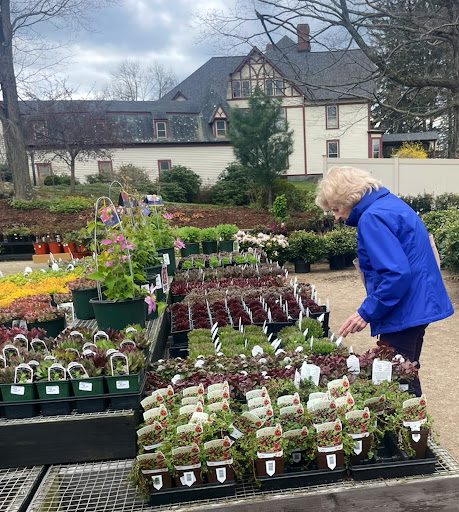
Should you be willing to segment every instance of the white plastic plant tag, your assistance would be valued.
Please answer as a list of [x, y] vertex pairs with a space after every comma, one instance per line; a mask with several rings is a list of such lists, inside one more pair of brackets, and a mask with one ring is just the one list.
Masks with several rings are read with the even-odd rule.
[[332, 341], [336, 338], [335, 337], [334, 333], [331, 333], [330, 337], [329, 337], [331, 342], [334, 342]]
[[336, 465], [336, 454], [327, 454], [326, 457], [327, 465], [329, 468], [331, 470], [335, 469]]
[[276, 338], [273, 342], [272, 347], [273, 345], [274, 350], [276, 351], [280, 345], [282, 340], [278, 338]]
[[292, 458], [295, 463], [299, 463], [301, 460], [302, 459], [301, 452], [293, 452], [292, 454]]
[[146, 284], [141, 285], [141, 289], [146, 291], [149, 292], [150, 288], [150, 286], [147, 282]]
[[115, 352], [110, 357], [110, 363], [112, 376], [129, 375], [129, 366], [128, 359], [126, 355], [119, 352]]
[[33, 351], [39, 353], [44, 354], [48, 354], [49, 352], [46, 345], [44, 341], [39, 339], [33, 339], [31, 343], [31, 347]]
[[326, 307], [326, 312], [329, 312], [330, 310], [329, 304], [329, 300], [327, 297], [325, 305]]
[[103, 338], [104, 339], [109, 340], [109, 337], [105, 331], [97, 331], [94, 335], [93, 340], [94, 338], [94, 343], [97, 343], [97, 341], [99, 338]]
[[360, 363], [358, 357], [353, 354], [352, 354], [347, 358], [346, 362], [349, 372], [357, 376], [360, 372]]
[[[167, 293], [169, 288], [168, 278], [167, 269], [167, 265], [163, 264], [162, 267], [161, 271], [162, 279], [162, 289], [164, 293]], [[200, 269], [201, 271], [203, 270], [201, 269]]]
[[76, 331], [71, 331], [70, 334], [71, 337], [81, 337], [79, 338], [84, 339], [83, 334], [81, 332], [74, 330]]
[[362, 451], [362, 440], [358, 440], [354, 442], [354, 450], [353, 450], [356, 455], [359, 455]]
[[47, 395], [58, 395], [59, 393], [59, 386], [46, 386], [45, 389]]
[[25, 387], [23, 386], [12, 385], [10, 389], [10, 393], [13, 395], [24, 395], [25, 393]]
[[341, 335], [340, 337], [336, 339], [335, 343], [338, 348], [339, 346], [340, 345], [343, 338]]
[[132, 327], [128, 327], [125, 332], [126, 332], [126, 334], [130, 333], [131, 332], [138, 332], [137, 329], [131, 326]]
[[323, 313], [318, 317], [318, 321], [322, 323], [323, 323], [325, 318], [325, 314]]
[[407, 392], [409, 388], [409, 384], [399, 384], [399, 388], [402, 392], [403, 391]]
[[255, 345], [252, 350], [252, 356], [255, 357], [255, 356], [263, 354], [263, 350], [259, 345]]
[[196, 482], [196, 478], [194, 472], [190, 471], [192, 472], [185, 472], [181, 478], [182, 485], [186, 485], [190, 487]]
[[19, 351], [17, 347], [13, 345], [9, 344], [5, 344], [3, 350], [3, 355], [6, 362], [8, 363], [11, 361], [12, 357], [16, 357], [15, 356], [19, 357]]
[[136, 345], [134, 341], [128, 339], [124, 339], [120, 344], [120, 348], [124, 348], [129, 346], [135, 348], [136, 348]]
[[219, 342], [216, 346], [216, 350], [217, 354], [219, 354], [221, 350], [222, 344], [220, 343]]
[[310, 349], [314, 348], [313, 347], [314, 338], [315, 337], [311, 336], [310, 341]]
[[155, 290], [160, 289], [162, 288], [161, 277], [162, 276], [158, 275], [156, 277], [155, 286]]
[[[263, 328], [263, 332], [266, 336], [267, 335], [268, 329], [267, 325], [266, 324]], [[266, 323], [266, 320], [265, 321]]]
[[268, 336], [267, 340], [268, 338], [268, 342], [270, 342], [273, 335], [273, 333], [272, 333]]
[[281, 349], [277, 349], [275, 352], [276, 357], [277, 356], [283, 354], [285, 354], [285, 351]]
[[301, 332], [301, 327], [303, 315], [302, 311], [300, 311], [299, 314], [299, 320], [298, 318], [299, 325], [299, 329]]
[[13, 339], [13, 341], [18, 343], [20, 347], [24, 348], [27, 350], [28, 350], [29, 344], [28, 339], [22, 334], [17, 334]]
[[160, 490], [163, 486], [163, 482], [162, 475], [152, 475], [153, 486], [156, 490]]
[[297, 369], [296, 371], [295, 369], [294, 384], [297, 390], [298, 389], [300, 388], [301, 376]]
[[320, 378], [320, 367], [312, 364], [307, 364], [305, 361], [302, 365], [301, 370], [301, 380], [310, 380], [317, 386], [318, 386]]
[[269, 460], [265, 462], [265, 464], [266, 472], [268, 476], [272, 476], [275, 472], [275, 460]]
[[58, 309], [64, 311], [64, 312], [66, 316], [67, 322], [72, 323], [75, 319], [75, 315], [74, 306], [73, 302], [66, 302], [64, 303], [58, 304], [57, 307]]
[[165, 253], [163, 255], [163, 261], [165, 265], [169, 265], [170, 263], [170, 259], [169, 254]]
[[411, 433], [411, 437], [412, 439], [415, 443], [419, 442], [420, 438], [421, 440], [421, 436], [418, 432], [417, 434]]
[[79, 384], [78, 389], [81, 391], [91, 392], [93, 387], [92, 383], [90, 382], [79, 382]]
[[17, 384], [28, 384], [33, 382], [33, 370], [31, 366], [25, 363], [21, 363], [15, 368], [15, 372], [14, 383]]
[[1, 354], [0, 357], [0, 370], [5, 368], [6, 367], [6, 363], [5, 359]]
[[226, 471], [226, 467], [218, 467], [220, 468], [216, 468], [216, 476], [217, 480], [221, 483], [224, 483], [226, 480], [227, 476]]
[[116, 381], [116, 389], [129, 389], [129, 381], [127, 380], [118, 380], [120, 381]]
[[308, 329], [309, 330], [307, 327], [303, 333], [303, 335], [306, 339], [308, 333]]
[[372, 380], [373, 384], [379, 384], [384, 381], [391, 382], [392, 378], [392, 363], [389, 361], [381, 361], [376, 359], [373, 361], [372, 372]]

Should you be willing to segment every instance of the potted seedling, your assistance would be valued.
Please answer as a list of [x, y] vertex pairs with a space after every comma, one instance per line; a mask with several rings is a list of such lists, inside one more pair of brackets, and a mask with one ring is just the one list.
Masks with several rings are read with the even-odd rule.
[[199, 250], [201, 235], [201, 230], [195, 227], [187, 226], [188, 227], [183, 227], [177, 230], [177, 234], [181, 241], [185, 242], [185, 247], [180, 249], [181, 255], [182, 257], [186, 257], [195, 254], [199, 254]]
[[162, 425], [159, 421], [155, 421], [151, 424], [141, 428], [137, 431], [138, 443], [139, 448], [140, 448], [147, 452], [152, 452], [161, 446], [164, 441], [165, 435], [165, 430]]
[[218, 248], [217, 241], [218, 237], [216, 228], [211, 227], [207, 228], [201, 230], [201, 236], [203, 252], [205, 254], [212, 254], [217, 252]]
[[219, 252], [232, 252], [234, 247], [234, 237], [238, 231], [237, 226], [229, 224], [222, 224], [217, 226], [216, 230], [219, 238]]
[[270, 477], [276, 474], [282, 474], [284, 471], [284, 465], [283, 448], [285, 441], [282, 437], [282, 429], [280, 423], [273, 427], [266, 427], [261, 429], [256, 432], [257, 450], [256, 470], [259, 477], [269, 476]]
[[223, 483], [227, 481], [233, 481], [235, 478], [235, 474], [231, 465], [233, 464], [233, 460], [231, 444], [230, 438], [226, 436], [222, 439], [214, 440], [204, 443], [204, 447], [206, 460], [206, 464], [208, 469], [208, 477], [209, 483]]
[[172, 449], [172, 462], [177, 473], [177, 477], [175, 479], [175, 483], [177, 487], [187, 486], [190, 487], [195, 484], [199, 485], [203, 483], [200, 458], [199, 459], [200, 449], [197, 444], [190, 445], [192, 446], [179, 447]]
[[138, 455], [136, 459], [142, 474], [146, 478], [151, 479], [153, 488], [157, 490], [164, 489], [168, 489], [172, 487], [172, 479], [164, 455], [160, 450], [156, 452]]
[[67, 372], [70, 377], [73, 393], [77, 397], [86, 397], [91, 399], [84, 402], [83, 400], [77, 401], [77, 409], [81, 412], [100, 412], [105, 410], [106, 404], [105, 399], [101, 396], [105, 394], [104, 378], [101, 374], [102, 370], [100, 369], [94, 372], [100, 374], [97, 376], [89, 376], [85, 368], [81, 363], [75, 362], [71, 362], [67, 367]]
[[317, 439], [317, 445], [316, 462], [318, 469], [328, 469], [333, 470], [344, 466], [344, 454], [342, 438], [342, 424], [339, 419], [335, 421], [323, 423], [315, 426]]
[[305, 465], [311, 454], [311, 439], [307, 426], [303, 426], [300, 428], [295, 428], [291, 430], [284, 431], [284, 436], [286, 443], [285, 453], [289, 464], [294, 467], [300, 467]]
[[310, 265], [321, 259], [325, 256], [325, 243], [323, 237], [318, 235], [313, 232], [299, 231], [294, 231], [289, 237], [288, 256], [289, 260], [294, 262], [295, 268], [295, 273], [306, 273], [310, 272]]
[[[31, 366], [25, 363], [22, 363], [16, 366], [6, 366], [0, 373], [0, 387], [1, 395], [5, 404], [4, 410], [6, 418], [13, 419], [31, 417], [35, 416], [38, 412], [36, 404], [21, 404], [25, 401], [33, 401], [35, 398], [35, 385], [33, 381], [34, 372]], [[3, 360], [7, 361], [6, 356]], [[12, 402], [18, 402], [15, 404]]]
[[402, 406], [403, 424], [408, 435], [410, 448], [415, 452], [416, 459], [421, 459], [425, 457], [428, 436], [430, 429], [428, 425], [428, 420], [429, 420], [426, 409], [426, 398], [424, 394], [423, 396], [410, 399], [404, 401]]
[[351, 464], [353, 465], [358, 464], [359, 461], [366, 459], [371, 448], [373, 438], [372, 431], [373, 429], [370, 420], [370, 412], [367, 406], [364, 410], [356, 410], [350, 411], [345, 414], [345, 433], [353, 439], [354, 443], [353, 453], [351, 457]]
[[106, 379], [109, 393], [130, 393], [139, 391], [139, 387], [141, 375], [139, 366], [134, 369], [130, 368], [128, 356], [133, 357], [135, 356], [132, 355], [137, 353], [137, 357], [144, 363], [145, 357], [141, 352], [135, 350], [127, 352], [127, 356], [125, 353], [117, 352], [112, 353], [109, 358], [110, 371], [111, 375], [105, 377]]
[[41, 408], [42, 414], [46, 416], [66, 414], [70, 414], [73, 408], [70, 402], [66, 401], [56, 401], [53, 399], [69, 397], [71, 385], [69, 380], [67, 380], [67, 373], [65, 368], [60, 364], [48, 360], [42, 362], [37, 370], [37, 378], [39, 378], [36, 383], [38, 395], [40, 399], [50, 401], [50, 403], [42, 403]]

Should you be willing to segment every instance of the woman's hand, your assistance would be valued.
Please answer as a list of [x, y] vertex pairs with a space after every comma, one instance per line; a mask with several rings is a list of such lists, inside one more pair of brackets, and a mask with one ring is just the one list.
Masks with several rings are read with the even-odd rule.
[[345, 337], [351, 333], [359, 332], [365, 328], [367, 324], [360, 315], [356, 312], [347, 319], [341, 327], [337, 335]]

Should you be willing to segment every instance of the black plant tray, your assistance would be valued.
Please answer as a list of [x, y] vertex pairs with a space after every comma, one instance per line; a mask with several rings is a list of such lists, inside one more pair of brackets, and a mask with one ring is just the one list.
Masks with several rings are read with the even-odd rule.
[[351, 465], [349, 469], [353, 479], [359, 481], [382, 478], [397, 478], [416, 475], [432, 474], [435, 470], [437, 458], [427, 445], [426, 452], [426, 457], [423, 459], [417, 459], [411, 458], [403, 451], [398, 446], [395, 440], [391, 437], [386, 436], [382, 445], [378, 446], [374, 458], [361, 461], [358, 465]]
[[214, 499], [218, 498], [235, 496], [236, 482], [234, 481], [227, 482], [214, 484], [206, 484], [188, 487], [187, 486], [179, 487], [174, 487], [167, 489], [156, 491], [152, 491], [150, 494], [150, 505], [155, 506], [189, 502], [194, 501]]
[[171, 331], [172, 339], [173, 337], [174, 344], [182, 344], [187, 343], [188, 339], [188, 333], [192, 330], [190, 329], [182, 331]]
[[261, 490], [266, 491], [271, 491], [317, 485], [321, 484], [338, 482], [342, 480], [346, 470], [344, 467], [331, 470], [326, 469], [322, 470], [313, 469], [304, 471], [298, 470], [296, 469], [298, 468], [286, 467], [286, 472], [279, 474], [274, 474], [273, 476], [257, 477], [261, 484]]
[[282, 322], [277, 322], [267, 323], [268, 329], [268, 333], [271, 334], [271, 333], [276, 334], [285, 327], [287, 327], [295, 325], [296, 320], [290, 320], [292, 321]]
[[324, 320], [322, 324], [325, 336], [328, 336], [329, 328], [329, 318], [330, 314], [329, 310], [327, 313], [325, 305], [321, 306], [318, 306], [322, 308], [322, 312], [312, 313], [310, 310], [309, 315], [309, 317], [314, 319], [318, 319], [323, 313], [324, 315]]

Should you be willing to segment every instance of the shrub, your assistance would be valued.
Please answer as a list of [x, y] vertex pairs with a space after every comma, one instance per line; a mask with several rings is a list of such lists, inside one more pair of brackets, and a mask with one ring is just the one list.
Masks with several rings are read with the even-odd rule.
[[326, 246], [326, 253], [330, 256], [336, 256], [338, 255], [354, 253], [357, 247], [356, 236], [356, 232], [355, 228], [343, 228], [339, 229], [336, 229], [325, 234], [324, 237]]
[[433, 211], [427, 213], [422, 216], [422, 220], [429, 234], [433, 234], [442, 264], [454, 271], [459, 266], [456, 261], [459, 260], [459, 253], [450, 253], [453, 249], [455, 244], [453, 240], [456, 235], [452, 232], [457, 229], [459, 222], [459, 210], [453, 207], [446, 210]]
[[217, 240], [217, 232], [216, 228], [210, 227], [201, 230], [201, 240], [206, 241], [213, 241]]
[[420, 194], [416, 196], [400, 196], [400, 198], [414, 210], [418, 215], [422, 215], [429, 212], [433, 209], [434, 201], [434, 194], [424, 194], [422, 195]]
[[247, 172], [240, 164], [232, 163], [220, 174], [215, 184], [212, 188], [212, 202], [215, 204], [221, 204], [233, 206], [244, 206], [249, 204], [248, 190], [250, 185], [250, 181]]
[[164, 201], [183, 203], [187, 202], [186, 201], [186, 193], [184, 189], [177, 183], [165, 183], [161, 183], [159, 193]]
[[288, 257], [290, 261], [301, 260], [309, 263], [313, 263], [323, 258], [326, 254], [326, 247], [324, 238], [312, 232], [300, 231], [295, 231], [288, 238], [289, 245], [288, 250]]
[[218, 237], [221, 239], [219, 240], [227, 241], [232, 240], [234, 236], [238, 231], [238, 227], [236, 225], [228, 224], [220, 224], [222, 225], [218, 225], [216, 229]]
[[102, 170], [97, 173], [91, 174], [86, 175], [85, 179], [88, 184], [105, 183], [110, 183], [114, 180], [114, 176], [108, 171], [102, 171]]
[[199, 242], [201, 239], [201, 230], [198, 228], [190, 226], [185, 226], [187, 227], [178, 228], [177, 233], [178, 238], [186, 243], [187, 242], [193, 243], [195, 242]]
[[459, 194], [450, 193], [446, 193], [435, 197], [435, 210], [445, 210], [451, 207], [459, 208]]
[[57, 200], [49, 205], [49, 211], [55, 213], [73, 213], [81, 211], [86, 210], [93, 207], [93, 202], [89, 199], [74, 197]]
[[214, 187], [210, 185], [207, 185], [200, 188], [194, 200], [194, 203], [201, 204], [213, 204]]
[[286, 199], [285, 194], [281, 194], [283, 195], [277, 196], [273, 203], [273, 207], [270, 209], [270, 213], [272, 213], [275, 219], [282, 222], [286, 220], [288, 216], [287, 209], [287, 203]]
[[409, 142], [405, 141], [399, 149], [393, 149], [390, 157], [398, 156], [401, 158], [409, 158], [422, 159], [426, 159], [428, 155], [427, 152], [423, 147], [421, 142]]
[[119, 167], [118, 171], [115, 174], [115, 179], [122, 183], [125, 188], [132, 188], [143, 194], [149, 194], [153, 192], [154, 185], [150, 178], [146, 169], [130, 164], [126, 164]]
[[0, 164], [0, 181], [7, 182], [12, 182], [12, 172], [10, 171], [9, 170], [8, 164]]
[[34, 200], [30, 201], [17, 199], [9, 202], [10, 206], [16, 209], [24, 210], [39, 209], [48, 209], [50, 202], [43, 200]]
[[[71, 182], [71, 177], [67, 175], [49, 175], [51, 176], [46, 176], [43, 182], [44, 186], [66, 185], [70, 186]], [[79, 184], [78, 180], [74, 180], [76, 184]]]
[[164, 183], [173, 183], [179, 185], [185, 192], [186, 202], [193, 202], [199, 191], [202, 181], [198, 175], [190, 169], [183, 166], [173, 166], [170, 170], [161, 172], [160, 178], [161, 190]]

